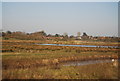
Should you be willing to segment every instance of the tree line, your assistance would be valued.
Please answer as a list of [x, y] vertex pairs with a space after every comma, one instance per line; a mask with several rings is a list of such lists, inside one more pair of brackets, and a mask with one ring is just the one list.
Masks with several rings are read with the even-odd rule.
[[86, 31], [85, 33], [84, 31], [81, 35], [81, 32], [77, 32], [76, 35], [77, 36], [71, 35], [69, 36], [67, 32], [66, 34], [66, 32], [61, 35], [62, 34], [57, 34], [51, 35], [53, 34], [48, 34], [43, 30], [41, 31], [40, 31], [32, 33], [27, 33], [19, 31], [14, 32], [8, 31], [0, 33], [0, 37], [1, 36], [4, 38], [2, 39], [7, 39], [5, 40], [13, 38], [14, 39], [29, 40], [46, 40], [44, 39], [53, 40], [81, 40], [96, 41], [110, 41], [110, 42], [114, 41], [112, 42], [116, 41], [120, 42], [120, 38], [118, 37], [101, 37], [103, 36], [99, 37], [101, 36], [97, 37], [99, 36], [93, 36], [95, 37], [87, 35]]

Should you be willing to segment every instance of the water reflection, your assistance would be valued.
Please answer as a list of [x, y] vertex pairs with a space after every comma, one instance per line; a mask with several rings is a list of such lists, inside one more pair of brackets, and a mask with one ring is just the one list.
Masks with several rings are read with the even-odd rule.
[[118, 46], [102, 46], [90, 45], [72, 45], [60, 44], [36, 44], [39, 45], [48, 45], [61, 46], [69, 46], [82, 47], [94, 47], [107, 48], [118, 48]]
[[116, 59], [114, 60], [116, 61], [112, 61], [112, 59], [105, 59], [103, 60], [94, 60], [84, 61], [80, 61], [68, 62], [64, 63], [63, 66], [78, 66], [91, 64], [103, 63], [107, 63], [112, 62], [110, 63], [117, 64], [115, 63], [119, 61]]

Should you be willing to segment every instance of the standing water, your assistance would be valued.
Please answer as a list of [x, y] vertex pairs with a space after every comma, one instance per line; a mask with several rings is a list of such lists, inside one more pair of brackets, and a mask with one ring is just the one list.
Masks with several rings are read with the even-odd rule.
[[[113, 62], [112, 59], [104, 59], [100, 60], [94, 60], [84, 61], [80, 61], [68, 62], [64, 63], [63, 66], [76, 66], [87, 65], [91, 64], [104, 63], [112, 63]], [[114, 59], [117, 61], [118, 61], [118, 60]], [[120, 61], [120, 60], [119, 60], [119, 61]]]
[[90, 45], [72, 45], [60, 44], [36, 44], [39, 45], [48, 45], [61, 46], [68, 46], [81, 47], [95, 47], [108, 48], [118, 48], [118, 46], [102, 46]]

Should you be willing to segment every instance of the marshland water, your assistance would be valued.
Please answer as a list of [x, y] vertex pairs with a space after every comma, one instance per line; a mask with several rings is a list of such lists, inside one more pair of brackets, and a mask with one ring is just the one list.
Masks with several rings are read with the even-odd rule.
[[99, 59], [97, 60], [91, 60], [79, 61], [75, 61], [63, 63], [63, 66], [80, 66], [93, 64], [108, 63], [115, 63], [120, 62], [120, 58], [119, 60], [117, 59]]
[[73, 45], [61, 44], [36, 44], [39, 45], [47, 45], [60, 46], [68, 46], [81, 47], [94, 47], [107, 48], [120, 48], [117, 46], [102, 46], [90, 45]]

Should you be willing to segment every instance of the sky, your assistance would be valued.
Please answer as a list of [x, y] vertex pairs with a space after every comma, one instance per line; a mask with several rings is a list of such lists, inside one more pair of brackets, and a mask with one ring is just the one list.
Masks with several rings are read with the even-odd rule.
[[3, 2], [67, 2], [65, 1], [70, 2], [118, 2], [120, 0], [0, 0]]
[[0, 2], [0, 29], [2, 29], [2, 2]]
[[[118, 37], [120, 37], [120, 15], [118, 15]], [[118, 14], [120, 14], [120, 1], [118, 4]]]
[[29, 33], [43, 30], [48, 34], [54, 34], [59, 33], [57, 34], [62, 34], [66, 32], [69, 34], [67, 35], [77, 35], [77, 32], [81, 32], [81, 35], [84, 31], [85, 32], [89, 35], [96, 36], [118, 36], [118, 3], [116, 2], [3, 2], [2, 5], [2, 27], [4, 31], [10, 30], [11, 31], [16, 31], [29, 32]]

